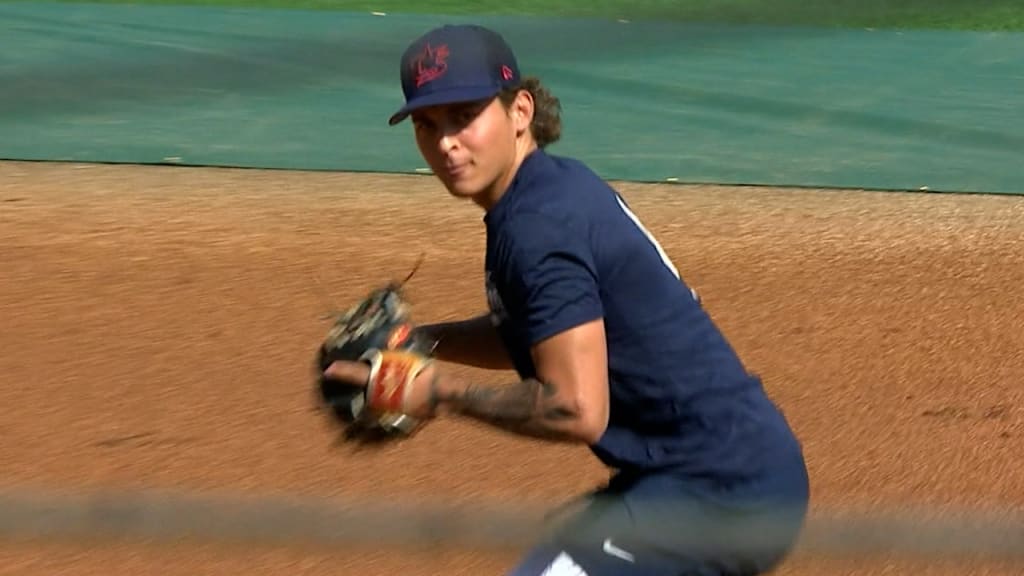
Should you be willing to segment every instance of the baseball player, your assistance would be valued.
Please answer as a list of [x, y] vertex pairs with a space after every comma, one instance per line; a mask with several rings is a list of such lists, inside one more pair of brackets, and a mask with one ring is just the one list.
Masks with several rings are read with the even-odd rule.
[[[438, 342], [433, 355], [440, 360], [493, 369], [514, 369], [521, 379], [498, 387], [463, 381], [430, 364], [403, 393], [402, 410], [418, 418], [467, 417], [525, 437], [586, 445], [613, 473], [608, 484], [583, 501], [585, 505], [546, 537], [510, 573], [516, 576], [753, 575], [772, 570], [789, 553], [803, 523], [810, 494], [802, 446], [757, 377], [749, 373], [662, 248], [615, 190], [579, 161], [550, 154], [545, 148], [560, 138], [560, 104], [536, 77], [522, 77], [515, 55], [499, 33], [479, 26], [446, 24], [414, 40], [401, 57], [401, 80], [406, 104], [389, 119], [392, 126], [409, 117], [421, 155], [450, 194], [480, 206], [486, 230], [485, 284], [489, 310], [473, 319], [420, 326], [417, 331]], [[324, 371], [329, 377], [358, 384], [372, 377], [365, 362], [336, 362]]]

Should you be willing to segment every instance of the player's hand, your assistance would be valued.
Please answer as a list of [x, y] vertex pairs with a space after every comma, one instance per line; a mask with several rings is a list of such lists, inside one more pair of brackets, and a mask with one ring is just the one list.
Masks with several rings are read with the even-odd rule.
[[335, 361], [325, 369], [324, 375], [330, 378], [341, 381], [347, 384], [354, 386], [366, 387], [369, 381], [370, 369], [370, 365], [364, 362], [340, 361]]
[[[432, 402], [434, 381], [437, 376], [436, 367], [433, 363], [427, 363], [411, 381], [406, 382], [399, 378], [395, 381], [388, 380], [387, 375], [403, 369], [403, 355], [386, 352], [380, 356], [375, 382], [371, 382], [371, 364], [367, 362], [337, 361], [330, 364], [324, 371], [325, 376], [357, 386], [371, 389], [368, 395], [369, 409], [383, 411], [396, 411], [418, 419], [433, 419], [437, 414]], [[381, 395], [373, 394], [373, 390], [381, 390]]]

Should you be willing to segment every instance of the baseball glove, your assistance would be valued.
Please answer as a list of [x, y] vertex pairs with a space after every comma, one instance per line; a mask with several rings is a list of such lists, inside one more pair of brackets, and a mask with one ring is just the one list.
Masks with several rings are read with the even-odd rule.
[[[391, 283], [372, 291], [359, 302], [337, 317], [316, 355], [319, 399], [328, 410], [334, 421], [342, 426], [347, 440], [380, 441], [411, 436], [422, 426], [422, 422], [401, 412], [402, 399], [401, 394], [416, 375], [430, 363], [433, 344], [418, 336], [411, 321], [410, 306], [403, 296], [401, 284]], [[368, 362], [371, 369], [367, 386], [356, 386], [329, 378], [322, 373], [332, 363], [339, 360]]]

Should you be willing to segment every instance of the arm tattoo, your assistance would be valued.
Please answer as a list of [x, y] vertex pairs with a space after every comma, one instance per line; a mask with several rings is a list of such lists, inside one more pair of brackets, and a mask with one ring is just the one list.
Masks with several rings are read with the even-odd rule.
[[456, 412], [515, 433], [542, 439], [561, 440], [569, 438], [579, 412], [575, 405], [559, 397], [557, 387], [552, 383], [531, 378], [513, 384], [501, 386], [490, 386], [470, 385], [456, 393], [452, 393], [438, 399], [450, 406]]

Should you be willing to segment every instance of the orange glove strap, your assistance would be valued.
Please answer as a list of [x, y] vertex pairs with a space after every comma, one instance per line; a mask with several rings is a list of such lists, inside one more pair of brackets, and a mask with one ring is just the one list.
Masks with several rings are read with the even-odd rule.
[[362, 358], [369, 362], [371, 368], [366, 393], [367, 405], [370, 410], [380, 413], [402, 413], [407, 393], [414, 386], [415, 378], [429, 363], [429, 359], [414, 353], [398, 350], [369, 350]]

